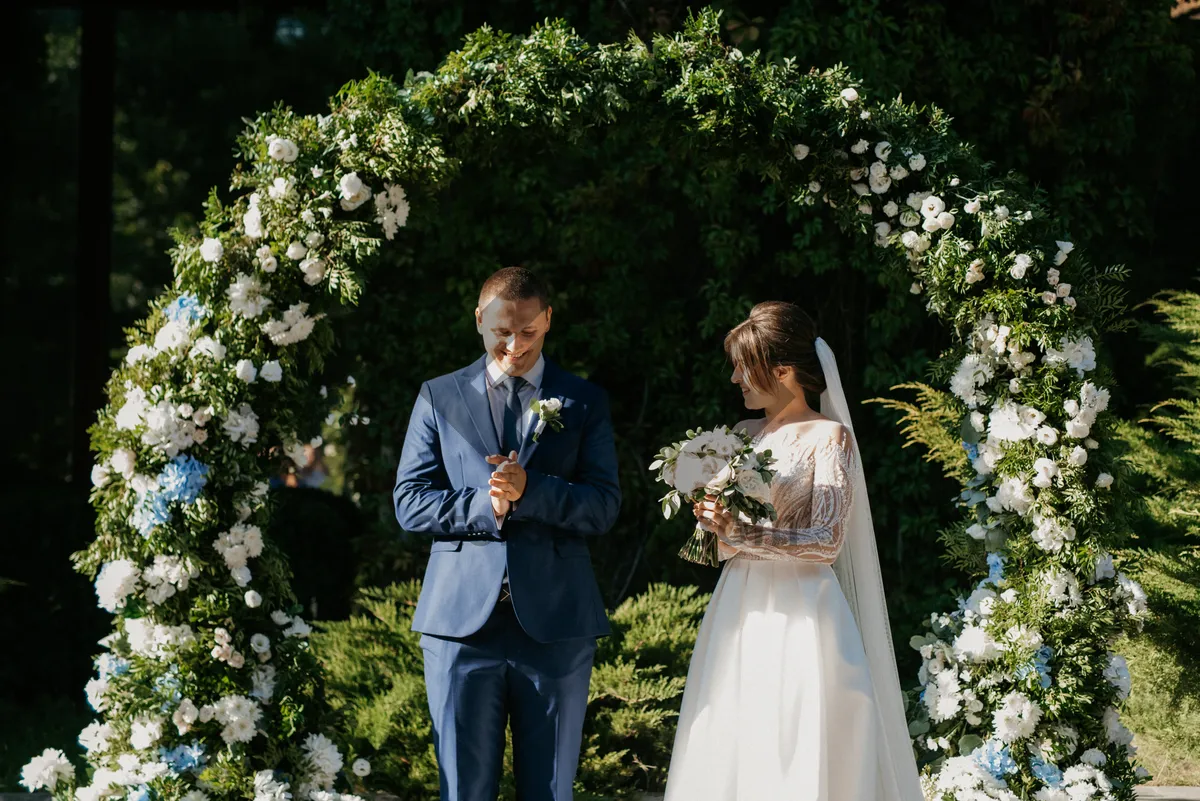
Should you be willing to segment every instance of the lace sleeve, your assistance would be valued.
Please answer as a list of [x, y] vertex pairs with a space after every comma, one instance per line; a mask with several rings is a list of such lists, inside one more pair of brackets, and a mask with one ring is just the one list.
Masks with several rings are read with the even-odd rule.
[[772, 501], [780, 517], [772, 524], [755, 524], [742, 521], [735, 522], [720, 539], [742, 553], [769, 560], [797, 560], [833, 564], [840, 550], [843, 539], [843, 525], [853, 500], [853, 487], [857, 469], [851, 435], [846, 428], [839, 426], [836, 433], [815, 448], [811, 454], [813, 477], [809, 519], [805, 527], [795, 527], [799, 522], [797, 511], [803, 507], [803, 471], [778, 475], [772, 485]]

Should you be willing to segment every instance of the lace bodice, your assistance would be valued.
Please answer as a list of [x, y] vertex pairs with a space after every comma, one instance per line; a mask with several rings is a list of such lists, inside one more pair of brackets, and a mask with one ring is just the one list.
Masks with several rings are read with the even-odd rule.
[[[853, 500], [853, 488], [858, 467], [850, 431], [834, 421], [787, 424], [755, 438], [754, 448], [757, 453], [769, 448], [775, 460], [776, 476], [771, 485], [771, 501], [776, 511], [776, 520], [751, 521], [743, 515], [721, 539], [727, 545], [737, 549], [733, 558], [806, 561], [833, 564], [843, 542], [843, 525]], [[742, 426], [751, 433], [764, 427], [760, 421], [753, 421]]]

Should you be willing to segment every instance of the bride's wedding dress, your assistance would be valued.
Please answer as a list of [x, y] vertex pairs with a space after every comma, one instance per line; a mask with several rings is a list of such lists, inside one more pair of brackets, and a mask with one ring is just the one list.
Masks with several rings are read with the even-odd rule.
[[[667, 783], [666, 801], [921, 801], [922, 795], [906, 728], [884, 608], [882, 635], [878, 619], [868, 621], [877, 646], [870, 659], [850, 602], [839, 578], [832, 566], [859, 520], [850, 514], [856, 503], [866, 503], [852, 431], [834, 421], [787, 424], [762, 436], [760, 420], [746, 428], [756, 436], [755, 451], [771, 449], [777, 475], [770, 488], [777, 521], [756, 526], [743, 517], [730, 539], [740, 550], [727, 561], [701, 626], [688, 675]], [[869, 553], [878, 572], [872, 532]]]

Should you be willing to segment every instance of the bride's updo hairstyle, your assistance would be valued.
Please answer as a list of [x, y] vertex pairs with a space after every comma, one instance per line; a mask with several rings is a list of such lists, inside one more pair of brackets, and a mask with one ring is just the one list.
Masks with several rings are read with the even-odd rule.
[[770, 370], [778, 366], [794, 367], [796, 380], [813, 401], [826, 389], [826, 381], [815, 350], [816, 326], [810, 316], [794, 304], [780, 301], [769, 301], [754, 305], [747, 319], [735, 326], [727, 335], [724, 341], [725, 353], [737, 364], [741, 364], [747, 383], [758, 393], [770, 393], [776, 384]]

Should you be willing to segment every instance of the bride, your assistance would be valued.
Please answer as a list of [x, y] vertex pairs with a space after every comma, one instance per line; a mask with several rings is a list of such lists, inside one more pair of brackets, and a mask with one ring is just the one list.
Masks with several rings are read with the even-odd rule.
[[[776, 522], [737, 519], [711, 496], [693, 509], [701, 525], [718, 534], [725, 567], [701, 625], [686, 684], [666, 789], [666, 801], [922, 801], [922, 792], [906, 726], [864, 479], [834, 356], [807, 315], [792, 303], [770, 302], [755, 305], [748, 318], [729, 332], [724, 343], [747, 408], [765, 410], [765, 417], [738, 424], [755, 438], [755, 451], [769, 450], [776, 460], [771, 492]], [[820, 395], [820, 414], [806, 401], [806, 391]]]

